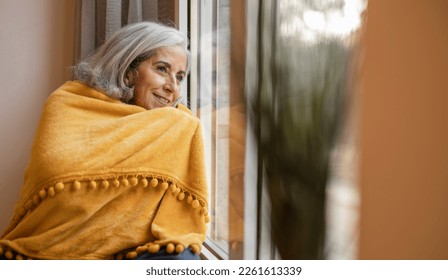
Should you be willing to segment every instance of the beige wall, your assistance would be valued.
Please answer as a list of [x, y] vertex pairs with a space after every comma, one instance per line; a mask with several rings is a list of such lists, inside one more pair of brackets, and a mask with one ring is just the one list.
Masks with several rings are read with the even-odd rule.
[[27, 162], [33, 137], [43, 103], [48, 95], [61, 84], [65, 81], [68, 66], [72, 63], [73, 51], [75, 5], [73, 0], [44, 0], [34, 1], [0, 0], [0, 74], [1, 96], [3, 100], [0, 104], [0, 179], [0, 233], [7, 225], [11, 217], [14, 204], [18, 196], [20, 187], [23, 181], [23, 172]]
[[448, 1], [369, 0], [364, 81], [364, 93], [362, 97], [361, 130], [361, 166], [360, 181], [362, 201], [359, 255], [360, 259], [448, 259], [448, 52]]

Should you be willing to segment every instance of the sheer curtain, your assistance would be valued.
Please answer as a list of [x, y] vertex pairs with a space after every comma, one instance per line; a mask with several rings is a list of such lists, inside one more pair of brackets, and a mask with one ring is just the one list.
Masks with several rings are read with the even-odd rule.
[[76, 6], [76, 33], [75, 62], [77, 62], [85, 57], [92, 52], [121, 27], [131, 23], [146, 21], [156, 21], [172, 25], [175, 21], [175, 0], [82, 0], [78, 0]]

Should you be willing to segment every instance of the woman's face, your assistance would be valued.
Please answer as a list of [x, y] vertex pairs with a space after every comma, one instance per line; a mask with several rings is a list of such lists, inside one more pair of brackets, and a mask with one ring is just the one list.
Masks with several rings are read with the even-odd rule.
[[149, 110], [162, 107], [171, 106], [180, 96], [180, 84], [186, 75], [187, 57], [184, 51], [181, 47], [176, 46], [174, 47], [163, 47], [157, 50], [155, 54], [146, 60], [140, 63], [137, 68], [138, 75], [138, 79], [134, 87], [134, 104]]

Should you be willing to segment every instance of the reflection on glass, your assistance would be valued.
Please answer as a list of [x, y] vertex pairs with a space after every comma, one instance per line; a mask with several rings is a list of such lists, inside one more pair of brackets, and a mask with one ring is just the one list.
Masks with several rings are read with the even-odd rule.
[[367, 0], [343, 0], [321, 1], [317, 0], [313, 1], [280, 0], [279, 3], [281, 21], [280, 26], [280, 36], [297, 41], [298, 40], [311, 43], [316, 42], [319, 38], [340, 37], [346, 37], [361, 27], [361, 22], [362, 15], [366, 8], [367, 4]]
[[353, 244], [357, 233], [356, 222], [358, 195], [354, 181], [356, 152], [352, 122], [346, 123], [348, 94], [353, 91], [353, 66], [359, 34], [367, 4], [366, 0], [337, 0], [327, 1], [313, 0], [303, 1], [281, 0], [279, 1], [260, 1], [259, 65], [258, 86], [254, 105], [257, 116], [256, 130], [263, 166], [263, 172], [271, 203], [271, 222], [273, 237], [282, 258], [291, 259], [355, 258], [356, 249]]

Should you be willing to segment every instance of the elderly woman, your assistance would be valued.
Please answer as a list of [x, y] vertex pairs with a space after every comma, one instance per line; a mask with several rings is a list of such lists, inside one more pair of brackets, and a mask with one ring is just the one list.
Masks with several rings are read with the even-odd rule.
[[9, 259], [182, 259], [197, 259], [206, 233], [206, 224], [209, 219], [207, 208], [207, 193], [200, 122], [180, 102], [180, 85], [188, 73], [189, 57], [186, 38], [176, 29], [154, 23], [146, 22], [127, 26], [121, 29], [90, 57], [73, 67], [73, 81], [68, 81], [53, 93], [46, 102], [35, 138], [20, 197], [13, 218], [0, 240], [0, 258]]

